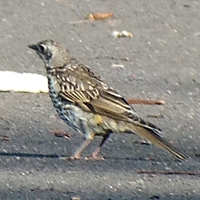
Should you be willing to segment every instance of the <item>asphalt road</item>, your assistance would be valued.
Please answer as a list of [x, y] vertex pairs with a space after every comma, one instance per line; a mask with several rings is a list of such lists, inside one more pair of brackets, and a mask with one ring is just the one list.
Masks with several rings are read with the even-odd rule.
[[[0, 70], [10, 70], [18, 72], [31, 72], [45, 75], [43, 64], [27, 45], [45, 39], [53, 39], [65, 44], [73, 55], [97, 72], [112, 86], [128, 98], [163, 99], [167, 103], [163, 106], [146, 106], [138, 105], [134, 107], [141, 116], [159, 126], [163, 131], [162, 136], [166, 138], [190, 158], [184, 162], [176, 162], [173, 157], [154, 146], [137, 143], [142, 140], [134, 135], [127, 135], [113, 134], [102, 150], [105, 161], [67, 161], [59, 160], [57, 156], [64, 155], [69, 156], [82, 140], [82, 136], [67, 127], [58, 117], [47, 94], [13, 93], [0, 93], [0, 135], [10, 137], [9, 141], [0, 140], [0, 199], [8, 200], [25, 199], [36, 200], [55, 199], [84, 199], [92, 200], [101, 199], [105, 200], [166, 199], [180, 200], [185, 199], [200, 199], [200, 181], [199, 174], [184, 174], [186, 172], [195, 173], [199, 172], [200, 150], [199, 144], [200, 104], [200, 71], [199, 67], [200, 59], [199, 53], [200, 49], [200, 2], [196, 0], [186, 1], [177, 0], [159, 1], [129, 0], [119, 1], [110, 0], [106, 1], [54, 0], [36, 1], [14, 0], [0, 1]], [[89, 13], [114, 11], [114, 17], [105, 21], [81, 22]], [[111, 35], [114, 30], [125, 30], [133, 33], [133, 38], [115, 38]], [[60, 130], [73, 133], [73, 137], [69, 139], [55, 137], [51, 132], [53, 130]], [[139, 170], [162, 172], [178, 172], [183, 174], [138, 174]], [[85, 151], [85, 155], [89, 155], [101, 139], [97, 137], [90, 148]], [[147, 118], [148, 114], [158, 115], [162, 114], [164, 118]], [[117, 68], [112, 64], [120, 64], [125, 68]]]

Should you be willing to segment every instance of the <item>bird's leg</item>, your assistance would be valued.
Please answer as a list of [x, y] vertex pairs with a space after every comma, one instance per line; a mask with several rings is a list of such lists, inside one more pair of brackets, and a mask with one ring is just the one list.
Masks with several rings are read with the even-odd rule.
[[85, 148], [90, 144], [93, 139], [94, 138], [86, 138], [82, 143], [81, 145], [70, 158], [71, 160], [76, 159], [81, 159], [81, 156], [80, 155]]
[[110, 132], [106, 134], [103, 138], [99, 146], [99, 148], [98, 146], [92, 154], [91, 158], [97, 160], [104, 160], [103, 156], [100, 156], [98, 155], [101, 149], [101, 148], [105, 142], [109, 137], [110, 136]]
[[[81, 154], [84, 149], [88, 146], [93, 139], [94, 138], [86, 138], [82, 143], [80, 147], [74, 152], [72, 156], [68, 157], [60, 157], [60, 159], [65, 160], [69, 160], [82, 159]], [[86, 159], [87, 161], [87, 158], [83, 158]]]

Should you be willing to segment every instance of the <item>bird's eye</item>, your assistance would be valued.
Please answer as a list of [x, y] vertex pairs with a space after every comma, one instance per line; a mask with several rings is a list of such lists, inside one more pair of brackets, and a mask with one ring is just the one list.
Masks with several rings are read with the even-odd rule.
[[40, 45], [40, 50], [42, 54], [43, 52], [43, 55], [46, 51], [46, 46], [42, 45]]

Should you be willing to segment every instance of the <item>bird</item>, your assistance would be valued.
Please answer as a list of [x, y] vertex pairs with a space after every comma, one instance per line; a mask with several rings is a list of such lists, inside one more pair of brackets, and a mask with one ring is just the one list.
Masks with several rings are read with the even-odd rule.
[[[49, 95], [56, 110], [61, 119], [69, 126], [84, 135], [84, 139], [80, 146], [75, 150], [71, 156], [66, 158], [71, 160], [84, 158], [87, 159], [105, 159], [100, 155], [100, 151], [103, 145], [112, 133], [132, 133], [137, 135], [166, 151], [172, 154], [176, 159], [181, 160], [186, 159], [186, 156], [170, 144], [167, 140], [160, 136], [161, 130], [153, 124], [142, 119], [124, 97], [111, 87], [95, 72], [88, 66], [84, 64], [70, 54], [69, 50], [59, 43], [52, 40], [44, 40], [37, 43], [29, 45], [27, 46], [37, 53], [45, 65], [46, 73], [48, 81]], [[82, 157], [81, 154], [84, 149], [93, 141], [96, 136], [101, 136], [102, 138], [100, 144], [89, 157]]]

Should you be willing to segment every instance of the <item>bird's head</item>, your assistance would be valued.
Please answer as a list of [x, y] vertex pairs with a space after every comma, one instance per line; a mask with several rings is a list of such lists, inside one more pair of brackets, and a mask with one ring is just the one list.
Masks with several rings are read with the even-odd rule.
[[28, 47], [36, 51], [40, 58], [41, 58], [45, 65], [47, 70], [49, 70], [62, 67], [69, 62], [71, 58], [69, 53], [67, 49], [59, 44], [60, 43], [57, 43], [52, 40], [45, 40], [35, 44], [29, 45]]

